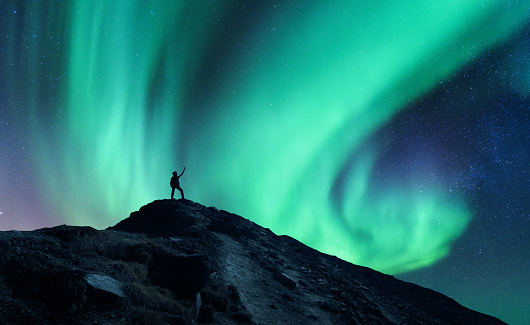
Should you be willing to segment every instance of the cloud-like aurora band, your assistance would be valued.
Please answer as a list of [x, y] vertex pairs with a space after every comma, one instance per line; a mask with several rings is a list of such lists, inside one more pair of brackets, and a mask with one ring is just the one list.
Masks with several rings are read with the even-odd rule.
[[[228, 2], [114, 1], [70, 1], [68, 6], [26, 4], [25, 14], [33, 11], [58, 30], [67, 54], [45, 67], [59, 74], [56, 105], [44, 114], [36, 99], [29, 109], [34, 116], [48, 115], [61, 138], [55, 138], [38, 123], [33, 129], [35, 164], [45, 171], [36, 182], [47, 190], [41, 201], [54, 204], [63, 223], [108, 227], [150, 200], [168, 197], [171, 171], [187, 166], [182, 182], [187, 198], [235, 212], [281, 234], [288, 234], [317, 249], [384, 272], [398, 273], [428, 265], [448, 255], [451, 243], [463, 233], [473, 214], [462, 197], [444, 187], [426, 171], [437, 161], [424, 161], [425, 169], [411, 175], [403, 182], [375, 183], [376, 167], [387, 144], [369, 140], [396, 114], [485, 51], [506, 40], [528, 20], [522, 1], [451, 1], [401, 1], [397, 4], [373, 2], [334, 1], [321, 4], [312, 1], [301, 5], [289, 2], [278, 6], [249, 4], [253, 11]], [[45, 41], [28, 50], [35, 61], [27, 78], [38, 80], [51, 90], [42, 67], [36, 63], [45, 52], [55, 52], [55, 42]], [[240, 31], [232, 21], [238, 14], [251, 15], [252, 24]], [[28, 22], [23, 34], [29, 37], [43, 33]], [[21, 72], [15, 69], [10, 75], [16, 85]]]

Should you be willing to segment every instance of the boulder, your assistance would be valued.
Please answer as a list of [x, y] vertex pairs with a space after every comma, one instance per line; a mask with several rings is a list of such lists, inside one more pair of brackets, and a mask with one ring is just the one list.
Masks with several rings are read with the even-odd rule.
[[116, 302], [125, 297], [125, 293], [123, 291], [123, 285], [118, 281], [108, 276], [93, 274], [88, 274], [83, 278], [89, 285], [87, 289], [87, 296], [96, 304], [111, 304]]
[[287, 288], [291, 289], [295, 289], [297, 286], [297, 285], [296, 281], [286, 274], [282, 272], [278, 271], [277, 270], [274, 274], [274, 279], [278, 281], [280, 283]]
[[148, 266], [148, 273], [154, 285], [170, 289], [176, 297], [183, 298], [193, 298], [196, 294], [205, 284], [209, 278], [209, 264], [207, 255], [202, 254], [180, 255], [172, 254], [169, 252], [160, 252], [152, 258]]

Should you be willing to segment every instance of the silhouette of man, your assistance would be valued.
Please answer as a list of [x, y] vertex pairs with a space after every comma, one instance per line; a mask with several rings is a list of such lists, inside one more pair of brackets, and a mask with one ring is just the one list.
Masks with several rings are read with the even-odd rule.
[[176, 190], [177, 188], [180, 192], [183, 200], [184, 198], [184, 193], [180, 186], [179, 181], [179, 179], [183, 174], [185, 170], [185, 165], [184, 168], [181, 174], [180, 175], [175, 171], [172, 173], [173, 175], [172, 179], [171, 177], [170, 186], [172, 187], [171, 198], [172, 200], [174, 197], [175, 188]]

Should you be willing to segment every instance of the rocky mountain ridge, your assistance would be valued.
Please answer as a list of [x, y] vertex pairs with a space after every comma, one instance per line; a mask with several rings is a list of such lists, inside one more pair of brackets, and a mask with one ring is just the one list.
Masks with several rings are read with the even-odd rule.
[[467, 309], [444, 295], [314, 250], [287, 236], [279, 236], [238, 215], [187, 200], [158, 200], [144, 206], [116, 225], [105, 230], [97, 230], [90, 227], [61, 226], [26, 232], [12, 231], [0, 232], [0, 324], [311, 324], [506, 324], [495, 318]]

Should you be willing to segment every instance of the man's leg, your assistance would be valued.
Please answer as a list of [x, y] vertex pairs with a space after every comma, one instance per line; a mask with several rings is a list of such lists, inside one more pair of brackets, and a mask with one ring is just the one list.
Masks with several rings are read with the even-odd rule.
[[182, 199], [184, 199], [184, 192], [183, 191], [180, 187], [178, 188], [181, 193]]
[[171, 194], [171, 199], [175, 198], [174, 197], [175, 188], [173, 186]]

